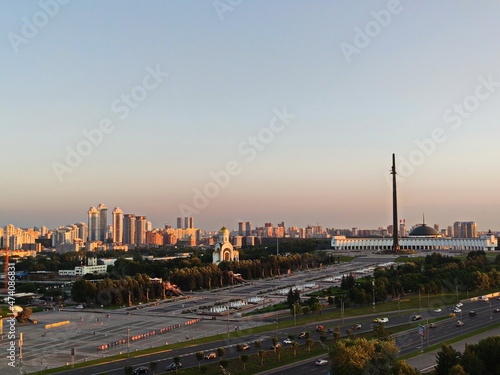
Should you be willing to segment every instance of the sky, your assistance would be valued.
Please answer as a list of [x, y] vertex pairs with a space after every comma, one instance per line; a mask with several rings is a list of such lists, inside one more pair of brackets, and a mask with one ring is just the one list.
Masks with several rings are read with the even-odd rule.
[[492, 1], [378, 1], [216, 0], [182, 1], [64, 0], [0, 1], [0, 146], [2, 155], [0, 189], [0, 225], [13, 224], [20, 227], [43, 225], [52, 228], [87, 220], [87, 208], [103, 203], [111, 210], [118, 206], [126, 213], [144, 215], [157, 227], [175, 224], [177, 216], [193, 216], [197, 227], [213, 231], [224, 225], [235, 230], [238, 221], [285, 223], [289, 226], [321, 225], [325, 227], [369, 229], [392, 224], [390, 173], [393, 152], [397, 158], [399, 215], [409, 225], [421, 223], [424, 212], [427, 223], [445, 227], [456, 221], [477, 221], [479, 230], [500, 230], [498, 193], [500, 185], [499, 158], [500, 51], [498, 47], [500, 3]]

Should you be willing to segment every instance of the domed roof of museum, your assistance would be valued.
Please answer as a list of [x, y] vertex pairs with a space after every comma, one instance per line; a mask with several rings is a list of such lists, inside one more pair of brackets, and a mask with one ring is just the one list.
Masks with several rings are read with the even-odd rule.
[[220, 233], [227, 232], [229, 232], [229, 230], [224, 226], [220, 229]]
[[428, 226], [424, 224], [421, 224], [421, 225], [413, 229], [409, 234], [409, 236], [430, 237], [442, 236], [441, 235], [441, 234], [433, 228]]

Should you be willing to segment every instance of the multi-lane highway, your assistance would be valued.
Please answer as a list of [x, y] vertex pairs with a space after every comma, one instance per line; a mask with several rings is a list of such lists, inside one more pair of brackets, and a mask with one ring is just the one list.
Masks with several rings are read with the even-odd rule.
[[[473, 302], [465, 302], [461, 308], [462, 312], [453, 318], [448, 318], [449, 309], [443, 307], [441, 313], [436, 313], [432, 310], [425, 310], [401, 313], [394, 313], [382, 316], [390, 318], [387, 327], [412, 322], [416, 326], [412, 330], [395, 335], [396, 342], [402, 354], [419, 350], [422, 341], [419, 336], [417, 328], [419, 324], [425, 325], [428, 320], [441, 317], [446, 319], [438, 321], [435, 328], [429, 328], [424, 331], [429, 335], [423, 339], [424, 347], [445, 341], [451, 338], [500, 322], [500, 313], [492, 312], [500, 306], [500, 300], [495, 299], [488, 302], [479, 301]], [[315, 332], [316, 323], [299, 327], [273, 331], [266, 334], [255, 334], [208, 344], [204, 344], [126, 360], [92, 367], [80, 370], [76, 369], [62, 373], [79, 375], [96, 374], [106, 372], [111, 375], [122, 374], [124, 366], [129, 365], [135, 366], [146, 365], [153, 361], [158, 362], [158, 369], [162, 370], [171, 363], [173, 357], [180, 356], [184, 368], [199, 365], [194, 354], [199, 351], [211, 352], [222, 346], [226, 348], [225, 358], [236, 358], [239, 354], [236, 350], [236, 345], [246, 342], [251, 347], [244, 352], [254, 355], [257, 351], [253, 344], [254, 341], [262, 341], [262, 349], [270, 349], [272, 342], [271, 337], [278, 336], [281, 343], [291, 334], [297, 335], [301, 331], [310, 330], [312, 339], [319, 340], [319, 333]], [[340, 326], [343, 333], [348, 329], [352, 329], [352, 324], [361, 323], [361, 329], [355, 332], [371, 331], [374, 325], [373, 320], [374, 316], [367, 316], [360, 318], [351, 318], [340, 321], [329, 321], [324, 323], [325, 329]], [[316, 374], [328, 374], [328, 366], [314, 366], [315, 358], [293, 366], [267, 373], [274, 375], [296, 373], [303, 371]], [[423, 319], [413, 322], [411, 318], [416, 314], [421, 315]], [[457, 328], [456, 323], [459, 319], [465, 324]], [[469, 318], [469, 311], [475, 311], [477, 315]], [[304, 342], [304, 339], [294, 338], [299, 342]], [[204, 359], [202, 363], [213, 361]]]

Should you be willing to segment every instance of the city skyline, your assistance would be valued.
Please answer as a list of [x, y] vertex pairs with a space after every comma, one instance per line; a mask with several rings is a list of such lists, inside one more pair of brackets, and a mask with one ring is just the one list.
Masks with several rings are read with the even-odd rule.
[[0, 223], [24, 227], [44, 225], [50, 228], [85, 221], [82, 211], [98, 202], [132, 213], [144, 214], [157, 227], [176, 224], [176, 217], [193, 217], [197, 226], [211, 230], [248, 220], [257, 223], [285, 221], [297, 226], [318, 225], [339, 228], [374, 228], [391, 224], [390, 165], [393, 151], [397, 162], [399, 217], [418, 224], [424, 212], [430, 224], [451, 225], [456, 221], [476, 221], [479, 231], [500, 230], [495, 197], [500, 180], [493, 172], [498, 166], [496, 110], [500, 96], [500, 52], [495, 48], [500, 27], [496, 19], [500, 4], [482, 2], [480, 6], [464, 1], [375, 1], [365, 5], [316, 1], [314, 8], [301, 1], [243, 2], [221, 10], [212, 1], [174, 2], [62, 2], [46, 0], [0, 5], [3, 62], [1, 100], [3, 175], [0, 199]]

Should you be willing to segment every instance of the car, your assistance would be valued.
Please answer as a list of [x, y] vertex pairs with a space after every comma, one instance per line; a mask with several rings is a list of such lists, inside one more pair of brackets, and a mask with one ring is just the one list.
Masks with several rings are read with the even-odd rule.
[[463, 322], [459, 320], [458, 322], [457, 320], [456, 326], [459, 327], [464, 325], [464, 323]]
[[218, 357], [216, 356], [218, 355], [214, 352], [212, 352], [207, 354], [203, 357], [206, 359], [210, 359]]
[[292, 344], [293, 341], [289, 338], [288, 338], [284, 340], [283, 343], [283, 344], [287, 345], [285, 344]]
[[271, 349], [273, 350], [279, 347], [282, 347], [281, 343], [277, 342], [279, 343], [276, 343], [276, 345], [271, 345], [270, 348]]
[[412, 321], [414, 321], [421, 320], [422, 318], [422, 316], [420, 315], [416, 315], [412, 317]]
[[462, 307], [463, 305], [463, 304], [459, 302], [459, 303], [456, 304], [456, 307]]
[[320, 325], [319, 324], [316, 328], [316, 332], [319, 332], [324, 330], [324, 326]]
[[354, 324], [352, 327], [353, 330], [357, 330], [361, 329], [362, 325], [360, 324]]
[[298, 334], [297, 337], [297, 338], [302, 339], [300, 338], [304, 338], [306, 337], [306, 333], [304, 332], [302, 332]]
[[327, 364], [328, 362], [327, 360], [323, 359], [319, 359], [315, 361], [315, 365], [318, 366], [322, 366]]
[[469, 317], [473, 317], [477, 316], [477, 313], [474, 311], [470, 311], [469, 313]]
[[492, 311], [496, 313], [499, 312], [500, 312], [500, 308], [497, 308]]
[[439, 313], [443, 311], [439, 308], [435, 309], [434, 310], [435, 313]]
[[174, 363], [172, 363], [166, 367], [166, 371], [171, 371], [175, 370], [183, 368], [182, 367], [182, 363], [179, 362], [177, 365], [174, 361]]
[[463, 311], [462, 310], [458, 308], [454, 308], [452, 311], [455, 313], [459, 313]]
[[456, 315], [456, 314], [452, 312], [453, 313], [449, 313], [449, 317], [455, 317]]
[[149, 373], [149, 368], [145, 366], [141, 366], [134, 369], [133, 373], [134, 375], [141, 374], [145, 374]]
[[328, 328], [326, 331], [327, 334], [330, 334], [334, 332], [332, 328]]
[[428, 328], [436, 328], [437, 326], [437, 324], [435, 323], [429, 323]]
[[379, 323], [388, 323], [389, 321], [389, 319], [387, 318], [380, 318], [379, 321]]

